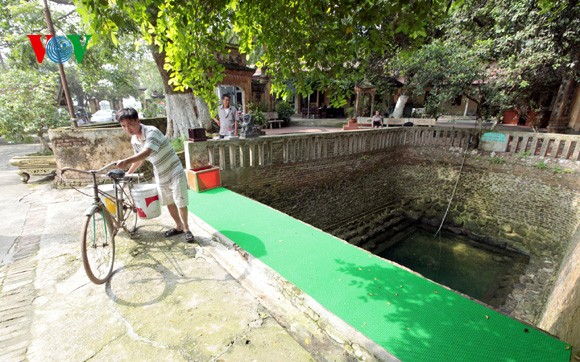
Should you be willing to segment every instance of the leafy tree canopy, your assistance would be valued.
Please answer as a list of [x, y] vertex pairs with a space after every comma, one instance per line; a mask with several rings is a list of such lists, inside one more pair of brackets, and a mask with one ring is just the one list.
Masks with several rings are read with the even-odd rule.
[[580, 8], [575, 0], [560, 0], [533, 2], [525, 0], [462, 0], [455, 1], [449, 11], [449, 16], [429, 34], [425, 45], [420, 48], [400, 51], [394, 57], [389, 55], [382, 60], [388, 75], [398, 73], [404, 77], [406, 84], [403, 92], [421, 95], [427, 90], [428, 94], [425, 105], [427, 113], [436, 117], [442, 112], [442, 105], [458, 95], [464, 95], [478, 104], [478, 116], [488, 117], [488, 111], [500, 111], [511, 107], [539, 110], [548, 105], [552, 95], [562, 81], [573, 69], [579, 60], [580, 48]]
[[10, 69], [0, 74], [0, 134], [10, 140], [24, 140], [31, 134], [37, 135], [46, 148], [49, 148], [42, 137], [48, 128], [65, 125], [67, 118], [65, 113], [60, 111], [57, 105], [58, 74], [38, 71], [26, 71], [18, 69]]
[[466, 95], [472, 99], [479, 99], [481, 95], [473, 95], [481, 89], [481, 81], [486, 78], [485, 69], [485, 64], [481, 62], [480, 56], [471, 49], [459, 44], [437, 40], [412, 52], [401, 52], [395, 60], [389, 64], [394, 70], [398, 70], [401, 76], [405, 78], [405, 87], [410, 94], [421, 95], [428, 91], [425, 105], [427, 114], [437, 118], [442, 114], [444, 103], [460, 95]]
[[241, 51], [247, 54], [256, 54], [255, 49], [263, 48], [256, 65], [264, 67], [273, 78], [275, 92], [287, 92], [286, 79], [294, 79], [296, 90], [305, 94], [312, 83], [306, 77], [314, 78], [318, 87], [325, 88], [344, 78], [349, 72], [364, 72], [372, 53], [383, 54], [402, 44], [409, 45], [423, 41], [430, 29], [445, 16], [447, 2], [442, 0], [420, 1], [391, 1], [371, 0], [362, 2], [349, 0], [337, 1], [319, 0], [297, 1], [251, 1], [229, 0], [176, 2], [172, 0], [127, 1], [105, 2], [90, 0], [76, 0], [77, 8], [83, 19], [91, 28], [93, 33], [110, 36], [113, 41], [133, 24], [138, 26], [142, 35], [165, 55], [165, 68], [170, 74], [169, 84], [178, 92], [190, 89], [213, 105], [218, 102], [214, 92], [216, 84], [223, 79], [224, 68], [217, 55], [227, 53], [226, 46], [235, 33]]
[[[80, 65], [74, 60], [64, 63], [65, 70], [71, 92], [81, 106], [85, 100], [90, 98], [116, 100], [132, 95], [139, 96], [139, 69], [142, 64], [153, 64], [152, 60], [145, 57], [147, 48], [142, 46], [144, 42], [133, 35], [139, 30], [135, 28], [122, 36], [123, 42], [117, 46], [108, 38], [103, 38], [98, 43], [91, 39], [84, 57], [83, 61]], [[3, 31], [0, 36], [0, 48], [6, 52], [7, 56], [5, 67], [12, 69], [18, 69], [33, 72], [51, 72], [58, 73], [57, 66], [45, 56], [44, 61], [39, 64], [26, 34], [48, 34], [47, 26], [44, 17], [44, 8], [40, 2], [23, 2], [15, 0], [0, 0], [2, 4], [1, 10], [0, 27]], [[87, 33], [80, 23], [80, 18], [72, 2], [66, 6], [57, 6], [50, 1], [52, 17], [58, 35]]]
[[445, 33], [444, 38], [459, 43], [469, 45], [471, 49], [478, 51], [482, 59], [491, 65], [487, 82], [495, 87], [495, 97], [502, 102], [502, 108], [525, 106], [537, 107], [549, 100], [549, 97], [579, 60], [580, 48], [580, 7], [575, 0], [546, 0], [535, 2], [519, 0], [498, 1], [465, 0], [458, 6], [443, 28]]

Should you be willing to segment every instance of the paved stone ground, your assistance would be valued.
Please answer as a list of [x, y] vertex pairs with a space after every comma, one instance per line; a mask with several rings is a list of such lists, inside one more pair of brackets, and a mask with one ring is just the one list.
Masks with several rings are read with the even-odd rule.
[[0, 137], [0, 288], [1, 292], [0, 297], [0, 350], [5, 358], [18, 360], [23, 359], [26, 348], [30, 340], [30, 329], [32, 310], [31, 304], [34, 298], [35, 293], [33, 284], [36, 264], [35, 256], [38, 248], [40, 238], [38, 234], [23, 234], [24, 229], [35, 230], [41, 229], [46, 208], [42, 207], [31, 208], [32, 205], [18, 201], [30, 193], [28, 186], [21, 183], [16, 169], [8, 164], [8, 160], [12, 157], [32, 152], [38, 151], [40, 145], [7, 145]]
[[117, 237], [117, 257], [114, 274], [110, 282], [100, 286], [90, 283], [84, 272], [80, 258], [79, 239], [83, 211], [92, 200], [72, 190], [55, 190], [47, 183], [36, 187], [22, 202], [30, 207], [23, 230], [0, 273], [0, 361], [160, 360], [227, 361], [255, 360], [260, 361], [313, 361], [311, 354], [289, 334], [252, 294], [219, 265], [206, 249], [217, 243], [199, 227], [192, 228], [199, 244], [186, 244], [180, 236], [166, 238], [160, 235], [173, 223], [166, 211], [157, 219], [144, 221], [138, 229], [139, 238], [131, 240], [122, 231]]
[[[7, 265], [3, 272], [4, 276], [1, 284], [0, 307], [0, 358], [7, 359], [23, 360], [30, 340], [30, 328], [32, 320], [33, 308], [32, 303], [35, 297], [34, 279], [36, 266], [36, 254], [39, 248], [40, 235], [36, 233], [28, 233], [18, 238], [13, 256], [13, 261]], [[28, 230], [42, 230], [46, 211], [45, 207], [39, 206], [30, 210], [24, 228]]]
[[[268, 128], [264, 129], [266, 135], [275, 135], [297, 133], [321, 133], [342, 131], [342, 126], [347, 124], [347, 120], [338, 118], [328, 119], [307, 119], [294, 116], [289, 127], [277, 128], [272, 129]], [[459, 120], [452, 121], [443, 117], [437, 123], [437, 127], [472, 128], [476, 127], [475, 121], [471, 119]], [[533, 128], [529, 127], [512, 125], [504, 125], [500, 124], [496, 126], [495, 130], [500, 131], [525, 132], [533, 132]], [[359, 117], [359, 123], [370, 123], [369, 118], [365, 117]], [[484, 129], [489, 129], [493, 123], [484, 123]], [[539, 132], [546, 132], [546, 129], [540, 129]]]

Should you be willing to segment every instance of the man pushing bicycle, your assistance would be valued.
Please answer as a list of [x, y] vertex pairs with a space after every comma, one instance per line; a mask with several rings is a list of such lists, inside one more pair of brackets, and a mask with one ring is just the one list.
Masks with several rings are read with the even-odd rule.
[[152, 163], [156, 182], [160, 198], [161, 205], [165, 205], [177, 226], [164, 232], [164, 236], [169, 237], [180, 234], [185, 233], [185, 240], [189, 243], [194, 242], [194, 237], [189, 229], [188, 220], [188, 200], [186, 175], [180, 160], [166, 137], [155, 127], [141, 124], [136, 110], [132, 108], [123, 108], [117, 112], [116, 119], [127, 134], [131, 135], [131, 144], [135, 152], [133, 156], [117, 161], [117, 167], [123, 169], [129, 166], [128, 172], [133, 173], [146, 159]]

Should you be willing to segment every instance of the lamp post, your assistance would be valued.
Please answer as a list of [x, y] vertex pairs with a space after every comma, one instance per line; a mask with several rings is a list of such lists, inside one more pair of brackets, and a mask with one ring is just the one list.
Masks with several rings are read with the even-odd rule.
[[[69, 90], [67, 81], [62, 62], [58, 62], [57, 64], [59, 71], [68, 111], [71, 119], [71, 124], [74, 128], [78, 127], [76, 116], [74, 110], [72, 101]], [[52, 36], [52, 40], [56, 38], [55, 30], [53, 25], [50, 11], [48, 5], [47, 0], [43, 0], [44, 2], [44, 10], [45, 20], [47, 24], [49, 31]], [[60, 52], [59, 55], [60, 58]]]

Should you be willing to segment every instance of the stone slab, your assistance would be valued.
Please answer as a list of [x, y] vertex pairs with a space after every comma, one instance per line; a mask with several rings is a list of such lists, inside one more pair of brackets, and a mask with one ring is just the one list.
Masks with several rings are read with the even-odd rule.
[[502, 133], [498, 132], [487, 132], [482, 135], [480, 142], [480, 149], [491, 152], [506, 152], [509, 138], [507, 134]]

